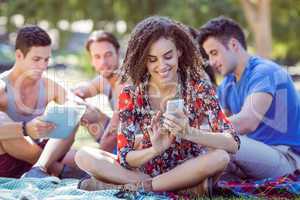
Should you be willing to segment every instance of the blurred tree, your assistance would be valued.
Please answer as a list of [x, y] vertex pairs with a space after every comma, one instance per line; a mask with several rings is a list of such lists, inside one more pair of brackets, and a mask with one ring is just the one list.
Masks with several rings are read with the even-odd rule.
[[300, 34], [300, 0], [278, 0], [276, 1], [272, 1], [272, 14], [274, 17], [272, 18], [273, 38], [273, 57], [277, 58], [287, 65], [295, 65], [300, 59], [300, 50], [299, 52], [300, 42], [299, 36]]
[[271, 15], [271, 0], [241, 0], [242, 7], [246, 18], [250, 28], [253, 33], [255, 42], [255, 47], [258, 55], [262, 56], [263, 57], [269, 58], [271, 57], [272, 49], [272, 38]]
[[[299, 60], [300, 52], [298, 49], [300, 42], [298, 35], [300, 35], [300, 29], [296, 28], [300, 25], [300, 0], [278, 0], [274, 1], [268, 0], [189, 0], [182, 1], [174, 0], [104, 0], [88, 0], [84, 1], [80, 0], [31, 0], [30, 3], [26, 0], [0, 0], [0, 16], [5, 16], [10, 17], [16, 14], [24, 15], [25, 23], [36, 23], [42, 20], [48, 21], [51, 28], [56, 28], [59, 21], [64, 20], [71, 22], [84, 19], [91, 19], [94, 23], [94, 29], [107, 29], [107, 27], [113, 27], [111, 31], [115, 31], [116, 22], [120, 20], [125, 20], [127, 27], [127, 33], [131, 31], [135, 24], [146, 17], [152, 15], [164, 15], [181, 21], [190, 26], [199, 27], [208, 20], [219, 15], [225, 15], [238, 21], [245, 28], [247, 37], [250, 46], [254, 46], [258, 54], [283, 60], [287, 60], [288, 64], [293, 64]], [[16, 29], [11, 21], [12, 20], [8, 20], [8, 31], [11, 32]], [[68, 37], [64, 31], [61, 31]]]

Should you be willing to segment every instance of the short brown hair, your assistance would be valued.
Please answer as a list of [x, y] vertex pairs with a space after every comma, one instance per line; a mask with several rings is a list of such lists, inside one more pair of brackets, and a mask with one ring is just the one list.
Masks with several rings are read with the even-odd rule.
[[221, 16], [210, 20], [199, 29], [199, 33], [198, 40], [200, 45], [202, 46], [204, 42], [209, 38], [207, 37], [213, 37], [220, 41], [224, 45], [226, 46], [228, 41], [230, 38], [234, 38], [238, 40], [245, 50], [247, 50], [247, 46], [245, 36], [242, 29], [238, 23], [231, 19], [223, 16]]
[[16, 51], [18, 48], [24, 55], [25, 56], [29, 51], [31, 47], [36, 46], [47, 46], [51, 45], [51, 40], [47, 32], [41, 28], [35, 25], [29, 25], [31, 26], [26, 26], [22, 28], [18, 31], [16, 41], [15, 47]]
[[143, 79], [144, 75], [147, 73], [146, 60], [147, 55], [152, 44], [160, 38], [163, 37], [173, 40], [176, 48], [180, 50], [182, 54], [179, 58], [178, 69], [181, 76], [181, 81], [185, 82], [188, 77], [187, 71], [190, 71], [191, 76], [197, 80], [204, 78], [204, 76], [201, 56], [198, 48], [198, 44], [194, 41], [187, 27], [181, 23], [170, 19], [166, 17], [153, 16], [145, 19], [137, 24], [131, 34], [126, 53], [123, 65], [123, 74], [122, 79], [123, 81], [129, 78], [136, 84], [140, 83]]
[[120, 45], [116, 37], [111, 33], [99, 30], [98, 31], [94, 31], [90, 36], [87, 41], [85, 46], [87, 51], [90, 52], [90, 47], [93, 42], [97, 42], [106, 41], [110, 43], [114, 46], [117, 51], [119, 51]]

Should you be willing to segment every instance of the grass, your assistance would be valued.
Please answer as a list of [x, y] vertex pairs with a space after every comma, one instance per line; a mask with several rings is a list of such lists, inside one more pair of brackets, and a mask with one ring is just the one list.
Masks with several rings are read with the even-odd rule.
[[78, 130], [76, 134], [76, 138], [74, 143], [72, 147], [73, 148], [77, 150], [84, 146], [88, 146], [97, 148], [98, 146], [98, 145], [91, 135], [88, 132], [86, 128], [81, 126]]

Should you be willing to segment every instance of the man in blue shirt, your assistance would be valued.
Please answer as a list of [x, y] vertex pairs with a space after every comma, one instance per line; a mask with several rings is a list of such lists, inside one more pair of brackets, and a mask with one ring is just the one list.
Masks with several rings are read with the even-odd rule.
[[277, 64], [268, 60], [247, 54], [247, 46], [244, 34], [240, 26], [232, 20], [224, 17], [219, 17], [209, 21], [205, 25], [200, 28], [199, 43], [205, 50], [209, 57], [210, 62], [213, 67], [225, 77], [218, 90], [218, 94], [220, 102], [225, 112], [229, 117], [234, 127], [241, 136], [241, 146], [239, 151], [232, 157], [232, 161], [228, 168], [228, 171], [243, 178], [257, 179], [280, 176], [290, 173], [299, 168], [300, 164], [300, 100], [291, 78], [285, 70]]

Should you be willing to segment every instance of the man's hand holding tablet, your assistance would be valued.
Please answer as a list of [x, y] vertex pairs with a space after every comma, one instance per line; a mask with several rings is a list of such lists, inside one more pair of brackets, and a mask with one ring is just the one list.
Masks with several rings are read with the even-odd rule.
[[55, 128], [49, 133], [47, 137], [50, 138], [58, 138], [63, 139], [67, 138], [70, 134], [74, 132], [75, 129], [79, 123], [81, 118], [85, 112], [86, 108], [84, 105], [67, 105], [49, 104], [46, 109], [44, 115], [42, 116], [42, 120], [48, 122], [55, 124]]

